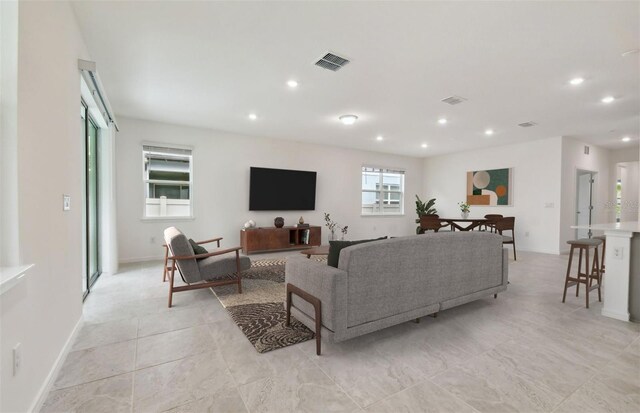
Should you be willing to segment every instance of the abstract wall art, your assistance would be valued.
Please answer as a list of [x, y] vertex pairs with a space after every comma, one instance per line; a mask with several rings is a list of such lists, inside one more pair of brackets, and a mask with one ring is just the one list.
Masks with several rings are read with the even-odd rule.
[[511, 184], [512, 168], [504, 168], [502, 169], [484, 170], [467, 172], [467, 203], [471, 205], [496, 206], [506, 206], [511, 205], [512, 182]]

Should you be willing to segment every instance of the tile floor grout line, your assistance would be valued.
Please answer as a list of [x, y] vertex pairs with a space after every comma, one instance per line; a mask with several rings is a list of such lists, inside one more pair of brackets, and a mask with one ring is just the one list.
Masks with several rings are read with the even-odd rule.
[[133, 413], [135, 396], [134, 398], [135, 386], [135, 379], [136, 375], [135, 373], [135, 369], [137, 362], [138, 340], [137, 335], [139, 324], [139, 318], [137, 318], [136, 339], [136, 344], [134, 354], [134, 361], [133, 365], [134, 367], [134, 371], [132, 372], [131, 395], [130, 402], [131, 400], [130, 407], [130, 413]]
[[365, 408], [355, 401], [349, 393], [337, 382], [316, 362], [317, 357], [318, 358], [322, 356], [312, 356], [308, 359], [323, 373], [327, 377], [328, 377], [331, 382], [344, 394], [361, 410], [364, 411]]

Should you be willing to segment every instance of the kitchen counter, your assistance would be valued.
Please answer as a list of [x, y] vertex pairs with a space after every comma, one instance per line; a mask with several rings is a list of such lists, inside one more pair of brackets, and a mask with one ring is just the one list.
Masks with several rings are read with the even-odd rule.
[[588, 226], [574, 226], [570, 228], [581, 229], [588, 229], [594, 232], [603, 232], [606, 237], [605, 270], [603, 277], [603, 304], [602, 315], [625, 321], [640, 322], [640, 222], [631, 221], [618, 223], [596, 224]]

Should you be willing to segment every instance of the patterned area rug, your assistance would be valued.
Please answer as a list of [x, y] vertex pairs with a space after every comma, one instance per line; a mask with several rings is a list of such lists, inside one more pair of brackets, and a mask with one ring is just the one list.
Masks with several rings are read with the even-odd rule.
[[292, 316], [290, 327], [285, 327], [286, 315], [284, 305], [286, 294], [284, 282], [285, 274], [285, 259], [264, 259], [252, 261], [252, 267], [242, 274], [242, 294], [237, 294], [237, 285], [230, 285], [213, 288], [214, 293], [247, 338], [259, 353], [263, 353], [309, 340], [314, 339], [314, 333]]

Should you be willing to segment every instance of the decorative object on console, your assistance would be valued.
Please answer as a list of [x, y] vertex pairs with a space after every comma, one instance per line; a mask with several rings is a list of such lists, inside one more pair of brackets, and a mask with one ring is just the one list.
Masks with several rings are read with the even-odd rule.
[[461, 211], [461, 215], [463, 219], [467, 219], [469, 215], [470, 211], [470, 206], [468, 203], [464, 202], [462, 202], [458, 203], [459, 206]]
[[250, 220], [246, 222], [245, 221], [244, 225], [243, 225], [245, 229], [254, 228], [256, 227], [256, 225], [255, 221], [251, 220]]
[[470, 205], [477, 205], [496, 206], [511, 205], [512, 173], [512, 168], [504, 168], [491, 170], [471, 171], [467, 172], [467, 197], [466, 202]]
[[[438, 213], [434, 206], [436, 200], [434, 197], [425, 203], [420, 199], [418, 195], [414, 195], [416, 196], [416, 212], [418, 217], [415, 221], [415, 223], [420, 224], [422, 216], [427, 215], [433, 215]], [[421, 234], [424, 232], [419, 224], [416, 229], [416, 234]]]
[[335, 233], [336, 229], [340, 230], [342, 234], [341, 238], [343, 241], [348, 231], [348, 226], [340, 227], [337, 222], [335, 222], [330, 218], [330, 214], [328, 213], [324, 213], [325, 225], [328, 229], [329, 227], [330, 232], [328, 236], [329, 237], [329, 241], [332, 241], [336, 239], [335, 237]]
[[305, 222], [303, 217], [301, 215], [298, 222], [300, 225], [303, 225]]
[[284, 218], [280, 217], [276, 217], [274, 220], [274, 224], [276, 228], [282, 228], [284, 225]]

